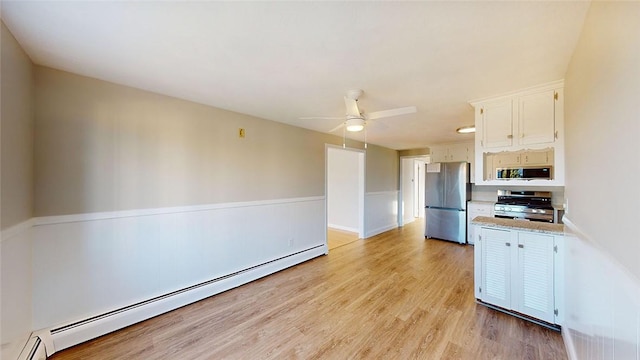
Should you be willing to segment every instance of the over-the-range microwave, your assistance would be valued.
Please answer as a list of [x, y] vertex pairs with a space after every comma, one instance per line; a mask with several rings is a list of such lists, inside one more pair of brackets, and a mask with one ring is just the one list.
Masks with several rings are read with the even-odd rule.
[[496, 179], [499, 180], [539, 180], [537, 179], [546, 180], [552, 180], [552, 166], [546, 166], [544, 167], [520, 167], [498, 168], [496, 170]]

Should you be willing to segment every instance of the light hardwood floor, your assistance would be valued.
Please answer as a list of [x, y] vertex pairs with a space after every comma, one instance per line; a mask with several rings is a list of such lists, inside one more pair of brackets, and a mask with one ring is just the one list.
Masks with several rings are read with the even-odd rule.
[[567, 359], [562, 340], [559, 333], [475, 304], [473, 293], [473, 247], [435, 240], [424, 240], [421, 222], [416, 222], [366, 240], [356, 241], [336, 248], [326, 255], [251, 283], [66, 350], [53, 356], [54, 360], [87, 359], [555, 359]]
[[328, 249], [331, 250], [344, 245], [360, 240], [357, 233], [334, 229], [332, 228], [328, 228], [327, 231]]

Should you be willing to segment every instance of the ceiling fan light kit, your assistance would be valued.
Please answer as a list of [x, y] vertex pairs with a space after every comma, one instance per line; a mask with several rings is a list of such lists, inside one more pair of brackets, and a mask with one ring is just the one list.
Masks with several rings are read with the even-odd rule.
[[346, 126], [346, 130], [350, 132], [358, 132], [363, 130], [365, 125], [365, 123], [364, 119], [360, 118], [351, 118], [347, 120], [345, 124]]

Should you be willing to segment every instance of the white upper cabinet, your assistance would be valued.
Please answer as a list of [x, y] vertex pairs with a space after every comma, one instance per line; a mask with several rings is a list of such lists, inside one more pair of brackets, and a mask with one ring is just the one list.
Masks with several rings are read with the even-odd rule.
[[453, 143], [430, 146], [430, 160], [432, 163], [445, 162], [461, 162], [465, 161], [470, 163], [470, 181], [474, 183], [475, 177], [475, 145], [473, 141], [467, 141], [469, 142]]
[[551, 90], [524, 96], [519, 98], [519, 125], [518, 144], [525, 145], [547, 143], [555, 142], [555, 100], [558, 96], [556, 91]]
[[473, 142], [467, 142], [465, 143], [459, 143], [440, 145], [430, 147], [430, 156], [431, 162], [460, 162], [462, 161], [473, 162], [474, 145]]
[[[512, 92], [508, 94], [470, 102], [475, 109], [476, 138], [475, 143], [475, 166], [481, 170], [475, 172], [475, 183], [479, 185], [540, 186], [564, 186], [564, 133], [563, 80]], [[493, 178], [493, 168], [512, 165], [529, 166], [545, 165], [553, 168], [553, 178], [549, 180], [506, 180]], [[520, 157], [523, 152], [528, 152], [529, 157]], [[521, 152], [510, 157], [509, 152]], [[543, 149], [551, 149], [550, 151], [536, 152]], [[553, 158], [543, 158], [549, 155]]]
[[480, 113], [482, 133], [481, 146], [485, 148], [498, 148], [521, 147], [525, 145], [554, 143], [555, 139], [555, 104], [558, 94], [554, 89], [536, 93], [480, 104]]
[[483, 125], [482, 140], [483, 146], [488, 148], [503, 147], [510, 147], [513, 143], [513, 124], [514, 120], [512, 99], [507, 99], [501, 101], [486, 103], [480, 110]]

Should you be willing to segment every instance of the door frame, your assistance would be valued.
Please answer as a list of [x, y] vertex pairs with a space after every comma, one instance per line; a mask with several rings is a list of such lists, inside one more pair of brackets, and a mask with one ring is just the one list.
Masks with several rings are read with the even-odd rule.
[[[414, 203], [418, 196], [415, 192], [414, 188], [415, 184], [414, 182], [409, 189], [405, 189], [404, 182], [404, 171], [405, 163], [403, 160], [424, 160], [425, 165], [426, 164], [430, 163], [430, 155], [412, 155], [410, 156], [400, 156], [400, 172], [398, 200], [398, 207], [397, 212], [398, 216], [397, 220], [398, 222], [398, 226], [404, 226], [404, 208], [403, 204], [404, 194], [407, 192], [413, 193]], [[410, 162], [413, 169], [415, 165], [415, 161]], [[410, 210], [412, 214], [414, 211], [413, 206]]]

